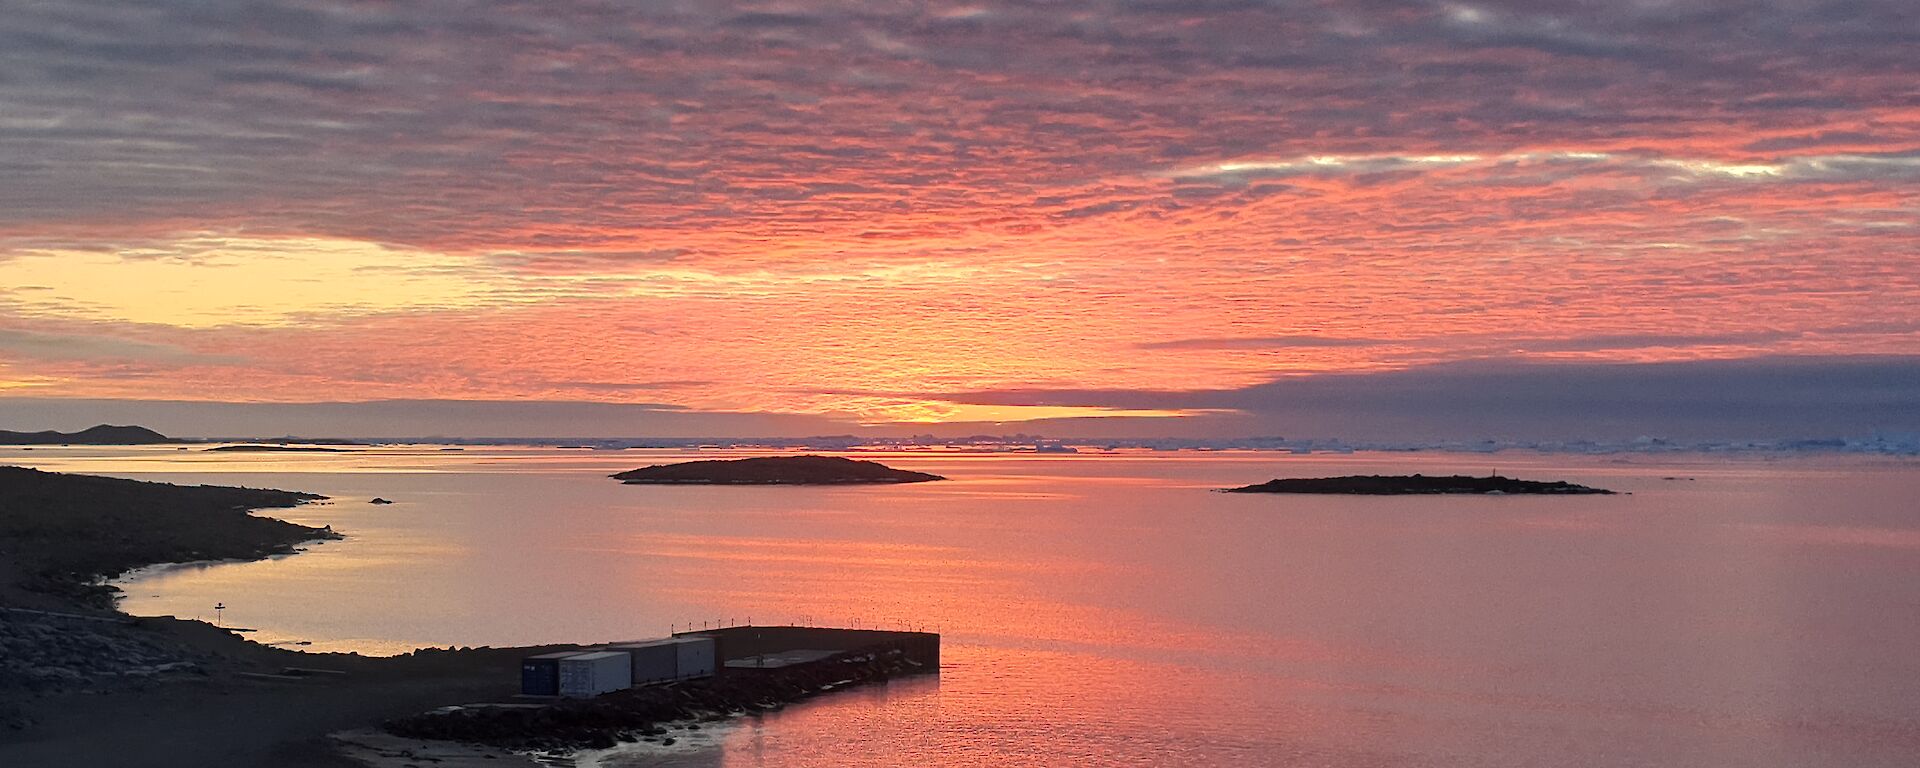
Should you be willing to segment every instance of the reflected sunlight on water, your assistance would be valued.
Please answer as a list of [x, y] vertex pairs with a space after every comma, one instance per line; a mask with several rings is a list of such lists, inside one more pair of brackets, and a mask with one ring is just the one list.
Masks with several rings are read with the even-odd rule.
[[[275, 561], [153, 569], [126, 583], [129, 612], [207, 617], [223, 601], [229, 623], [259, 628], [261, 640], [312, 640], [313, 648], [395, 652], [421, 645], [509, 645], [641, 638], [707, 621], [925, 627], [946, 636], [942, 674], [840, 694], [706, 731], [671, 748], [647, 746], [599, 756], [605, 766], [1161, 765], [1488, 766], [1690, 765], [1906, 766], [1920, 750], [1920, 624], [1919, 467], [1901, 462], [1628, 457], [1220, 454], [1025, 456], [917, 453], [866, 456], [955, 479], [908, 486], [810, 488], [622, 486], [604, 474], [690, 455], [683, 452], [404, 447], [300, 456], [80, 448], [0, 454], [5, 462], [174, 482], [264, 485], [329, 494], [329, 503], [269, 513], [346, 532], [350, 538]], [[1581, 482], [1633, 492], [1617, 497], [1397, 498], [1239, 496], [1204, 491], [1275, 477], [1381, 472], [1485, 473], [1495, 460], [1503, 474]]]

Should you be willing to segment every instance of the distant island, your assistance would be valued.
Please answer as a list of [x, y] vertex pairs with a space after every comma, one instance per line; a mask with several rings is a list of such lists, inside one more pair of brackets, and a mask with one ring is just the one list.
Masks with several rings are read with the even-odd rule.
[[1373, 475], [1294, 479], [1276, 479], [1269, 482], [1224, 490], [1230, 493], [1267, 493], [1377, 495], [1499, 494], [1528, 495], [1611, 495], [1613, 491], [1574, 484], [1562, 481], [1532, 481], [1501, 477], [1437, 476], [1413, 475], [1400, 476]]
[[339, 448], [312, 446], [267, 445], [252, 444], [222, 446], [206, 449], [210, 452], [348, 452]]
[[769, 457], [728, 460], [704, 460], [653, 466], [618, 473], [610, 476], [627, 484], [775, 484], [792, 485], [893, 484], [945, 480], [942, 476], [890, 468], [876, 462], [836, 457], [807, 455], [788, 457]]
[[101, 424], [75, 433], [66, 433], [50, 430], [35, 432], [24, 432], [0, 430], [0, 445], [126, 445], [169, 444], [185, 442], [144, 427]]

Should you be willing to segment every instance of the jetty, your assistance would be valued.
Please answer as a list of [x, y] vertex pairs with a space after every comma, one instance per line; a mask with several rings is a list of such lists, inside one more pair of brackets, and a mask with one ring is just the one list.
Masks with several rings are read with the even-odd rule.
[[939, 673], [940, 635], [923, 632], [793, 626], [737, 626], [673, 634], [669, 637], [548, 652], [523, 658], [520, 672], [522, 694], [510, 702], [457, 706], [388, 721], [383, 729], [404, 738], [462, 742], [519, 751], [565, 751], [608, 748], [623, 742], [658, 741], [670, 743], [665, 726], [768, 710], [825, 693], [902, 676]]

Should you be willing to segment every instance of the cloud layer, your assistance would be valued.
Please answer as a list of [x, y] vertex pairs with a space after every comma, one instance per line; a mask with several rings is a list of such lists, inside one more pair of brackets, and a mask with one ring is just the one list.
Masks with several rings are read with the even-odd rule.
[[1087, 407], [1183, 409], [1231, 414], [1207, 418], [1209, 428], [1235, 435], [1338, 436], [1377, 440], [1485, 438], [1550, 439], [1627, 439], [1644, 436], [1708, 439], [1795, 436], [1858, 436], [1882, 429], [1920, 429], [1920, 357], [1791, 357], [1646, 363], [1532, 363], [1510, 360], [1474, 360], [1374, 373], [1285, 377], [1247, 387], [1203, 391], [1100, 390], [1049, 390], [949, 393], [942, 396], [962, 403], [1033, 402]]
[[[0, 386], [44, 396], [298, 401], [361, 398], [636, 400], [707, 410], [815, 413], [858, 421], [970, 418], [984, 404], [933, 392], [1223, 391], [1297, 374], [1383, 372], [1493, 356], [1574, 363], [1920, 352], [1920, 8], [1909, 2], [1122, 2], [822, 3], [212, 0], [188, 3], [56, 0], [0, 14]], [[1048, 405], [987, 397], [1002, 409]]]

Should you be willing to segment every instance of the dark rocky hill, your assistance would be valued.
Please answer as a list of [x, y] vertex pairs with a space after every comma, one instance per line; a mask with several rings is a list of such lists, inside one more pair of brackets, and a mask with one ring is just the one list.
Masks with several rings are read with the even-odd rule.
[[769, 457], [729, 460], [705, 460], [647, 467], [611, 475], [627, 484], [782, 484], [805, 485], [830, 484], [884, 484], [922, 482], [946, 479], [936, 475], [890, 468], [876, 462], [836, 457], [807, 455], [788, 457]]
[[120, 426], [102, 424], [75, 433], [64, 433], [50, 430], [37, 432], [21, 432], [0, 430], [0, 445], [133, 445], [178, 443], [183, 441], [168, 437], [156, 431], [138, 426]]

